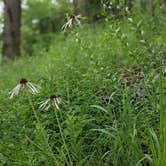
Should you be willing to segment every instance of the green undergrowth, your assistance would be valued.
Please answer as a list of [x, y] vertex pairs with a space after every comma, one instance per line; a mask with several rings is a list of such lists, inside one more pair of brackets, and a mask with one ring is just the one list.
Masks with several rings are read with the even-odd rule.
[[[42, 48], [39, 41], [33, 56], [23, 56], [0, 67], [0, 157], [0, 165], [24, 166], [35, 165], [56, 165], [61, 166], [65, 165], [91, 166], [95, 165], [102, 166], [115, 166], [154, 165], [159, 159], [155, 154], [154, 136], [157, 135], [160, 145], [159, 135], [161, 109], [165, 110], [161, 103], [161, 96], [164, 91], [165, 85], [164, 70], [161, 72], [160, 68], [165, 68], [166, 38], [166, 25], [162, 16], [158, 18], [153, 18], [150, 16], [136, 15], [129, 19], [111, 21], [102, 26], [96, 25], [76, 27], [67, 31], [53, 36], [54, 40], [50, 44], [49, 49]], [[25, 78], [41, 87], [39, 93], [35, 95], [28, 95], [22, 91], [13, 99], [9, 99], [9, 92], [19, 82], [20, 78]], [[56, 120], [55, 111], [52, 107], [46, 111], [39, 109], [39, 102], [46, 100], [52, 92], [64, 100], [59, 112], [57, 112], [66, 145], [62, 139], [58, 124]], [[33, 107], [39, 118], [38, 122], [34, 116]], [[69, 155], [65, 148], [69, 149]], [[163, 85], [161, 91], [161, 80]], [[163, 112], [162, 117], [166, 116]], [[165, 136], [162, 136], [162, 142]], [[166, 132], [163, 130], [162, 135]]]

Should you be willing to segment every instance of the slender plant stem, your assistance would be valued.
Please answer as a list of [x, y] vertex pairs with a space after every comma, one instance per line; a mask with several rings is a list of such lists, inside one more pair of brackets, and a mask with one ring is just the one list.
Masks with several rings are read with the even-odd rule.
[[67, 81], [66, 85], [67, 83], [66, 87], [67, 87], [66, 91], [67, 89], [67, 101], [69, 105], [70, 103], [70, 96], [69, 87], [69, 83]]
[[40, 131], [43, 137], [43, 138], [45, 141], [47, 148], [48, 148], [52, 158], [54, 159], [54, 160], [56, 164], [56, 158], [48, 142], [48, 140], [44, 132], [44, 130], [41, 124], [38, 116], [35, 109], [30, 96], [28, 94], [28, 100], [33, 112], [38, 124], [40, 127]]
[[54, 108], [55, 113], [57, 122], [59, 129], [62, 140], [66, 150], [70, 163], [71, 166], [73, 165], [72, 162], [69, 152], [69, 151], [66, 144], [63, 134], [62, 129], [58, 116], [58, 109], [56, 109]]

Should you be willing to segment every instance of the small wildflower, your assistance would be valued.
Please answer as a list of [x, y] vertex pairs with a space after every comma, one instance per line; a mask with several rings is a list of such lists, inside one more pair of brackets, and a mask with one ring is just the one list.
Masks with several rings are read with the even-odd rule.
[[119, 5], [117, 5], [116, 8], [119, 9], [122, 7]]
[[133, 22], [133, 19], [129, 17], [128, 20], [129, 22]]
[[40, 104], [39, 108], [47, 110], [51, 107], [51, 105], [57, 108], [58, 109], [59, 109], [59, 105], [62, 104], [62, 99], [58, 97], [54, 94], [51, 94], [48, 99], [40, 102], [39, 104]]
[[64, 30], [64, 31], [68, 28], [72, 26], [70, 25], [72, 25], [74, 21], [78, 24], [80, 24], [80, 19], [82, 18], [81, 15], [77, 15], [77, 16], [73, 14], [69, 17], [71, 18], [62, 26], [62, 30]]
[[129, 8], [128, 5], [125, 9], [126, 12], [129, 13]]
[[15, 89], [13, 89], [9, 92], [10, 96], [10, 100], [11, 99], [15, 96], [19, 94], [18, 93], [24, 88], [26, 88], [33, 94], [39, 93], [38, 92], [38, 86], [37, 85], [30, 82], [25, 78], [21, 78], [20, 82], [13, 88]]
[[144, 35], [145, 31], [144, 33], [144, 30], [141, 30], [141, 35]]

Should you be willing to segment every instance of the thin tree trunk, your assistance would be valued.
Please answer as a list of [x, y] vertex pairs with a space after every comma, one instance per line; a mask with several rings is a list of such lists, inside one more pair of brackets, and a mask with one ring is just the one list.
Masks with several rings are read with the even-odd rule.
[[4, 21], [3, 38], [3, 42], [2, 51], [3, 61], [4, 61], [9, 58], [14, 58], [20, 54], [20, 36], [21, 18], [21, 0], [4, 0], [4, 6], [5, 4], [4, 11]]

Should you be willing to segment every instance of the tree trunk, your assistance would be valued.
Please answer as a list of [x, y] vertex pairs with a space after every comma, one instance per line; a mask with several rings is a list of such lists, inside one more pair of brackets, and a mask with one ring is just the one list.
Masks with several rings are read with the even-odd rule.
[[4, 61], [9, 58], [14, 58], [20, 54], [20, 36], [21, 18], [21, 0], [4, 0], [4, 6], [5, 4], [4, 11], [4, 21], [3, 38], [3, 42], [2, 51], [3, 61]]

